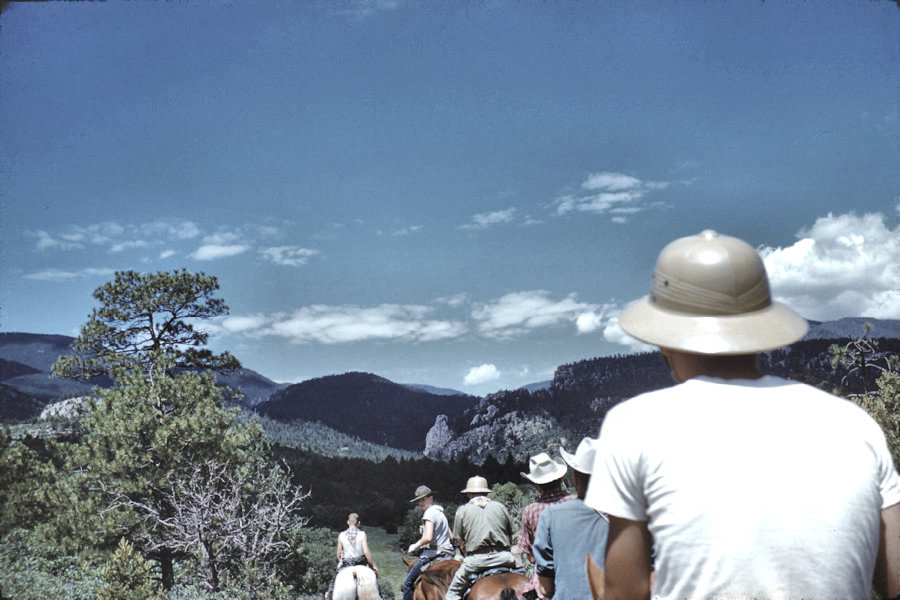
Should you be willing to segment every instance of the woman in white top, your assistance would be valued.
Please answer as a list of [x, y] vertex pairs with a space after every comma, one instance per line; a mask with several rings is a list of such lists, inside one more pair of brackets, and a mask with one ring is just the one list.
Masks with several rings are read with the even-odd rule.
[[378, 569], [374, 563], [370, 553], [365, 532], [359, 529], [360, 520], [357, 513], [350, 513], [347, 523], [349, 528], [339, 534], [337, 546], [338, 569], [348, 566], [368, 564], [374, 572], [378, 573]]
[[[348, 529], [339, 534], [337, 544], [337, 556], [338, 560], [337, 571], [347, 567], [359, 565], [368, 565], [377, 575], [378, 569], [373, 560], [368, 546], [365, 532], [359, 529], [360, 520], [357, 513], [350, 513], [347, 521]], [[331, 598], [335, 580], [333, 577], [325, 596], [326, 600]]]

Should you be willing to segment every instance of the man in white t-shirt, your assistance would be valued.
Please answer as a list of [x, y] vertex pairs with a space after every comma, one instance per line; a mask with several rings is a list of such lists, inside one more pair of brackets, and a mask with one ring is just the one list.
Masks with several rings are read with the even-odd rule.
[[409, 502], [416, 503], [423, 512], [422, 516], [421, 537], [408, 547], [408, 554], [419, 555], [417, 562], [413, 563], [402, 586], [402, 592], [403, 600], [412, 600], [416, 581], [424, 568], [436, 559], [445, 558], [452, 558], [454, 553], [449, 525], [442, 506], [435, 503], [433, 492], [430, 488], [421, 484], [415, 491], [415, 497]]
[[[603, 423], [586, 504], [611, 516], [606, 558], [606, 598], [716, 599], [869, 599], [873, 581], [890, 598], [900, 595], [900, 480], [880, 427], [861, 409], [847, 401], [802, 384], [758, 373], [756, 354], [798, 341], [807, 331], [807, 323], [787, 307], [772, 300], [764, 265], [752, 247], [739, 239], [706, 231], [671, 243], [659, 255], [649, 296], [629, 305], [619, 318], [621, 328], [637, 339], [659, 346], [678, 386], [638, 396], [610, 410]], [[655, 554], [656, 581], [651, 591], [650, 544]]]

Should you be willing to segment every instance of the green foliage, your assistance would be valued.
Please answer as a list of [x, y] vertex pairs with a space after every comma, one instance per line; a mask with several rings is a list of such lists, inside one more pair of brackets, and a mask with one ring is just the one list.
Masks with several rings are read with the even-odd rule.
[[532, 485], [528, 484], [517, 484], [510, 482], [492, 486], [492, 493], [488, 496], [504, 504], [508, 510], [513, 520], [515, 527], [515, 533], [517, 534], [521, 525], [521, 519], [522, 513], [525, 507], [537, 499], [537, 495]]
[[363, 440], [357, 437], [338, 431], [319, 422], [297, 421], [286, 423], [260, 415], [259, 421], [263, 427], [267, 437], [272, 444], [305, 451], [310, 451], [323, 456], [330, 457], [362, 458], [374, 462], [378, 462], [390, 456], [398, 460], [417, 458], [421, 453], [403, 450]]
[[195, 321], [227, 314], [228, 309], [223, 300], [214, 296], [219, 287], [216, 277], [176, 270], [145, 275], [134, 271], [117, 271], [113, 280], [96, 289], [92, 295], [101, 303], [100, 309], [94, 309], [72, 346], [75, 354], [63, 356], [53, 365], [53, 374], [59, 377], [81, 379], [115, 372], [121, 369], [151, 373], [161, 358], [167, 358], [172, 369], [195, 368], [229, 372], [240, 368], [239, 362], [228, 353], [217, 355], [202, 347], [207, 343], [208, 333], [194, 328]]
[[321, 596], [326, 590], [330, 581], [334, 577], [337, 562], [336, 553], [336, 542], [338, 533], [331, 529], [319, 527], [308, 527], [303, 529], [297, 540], [296, 549], [289, 560], [282, 565], [282, 576], [293, 585], [299, 593]]
[[[868, 338], [873, 326], [867, 323], [861, 336], [853, 337], [846, 344], [832, 344], [829, 348], [834, 369], [842, 368], [847, 371], [841, 381], [842, 385], [846, 385], [850, 377], [854, 376], [862, 380], [864, 394], [850, 394], [851, 399], [870, 414], [881, 427], [884, 432], [895, 466], [900, 465], [900, 360], [898, 356], [879, 351], [879, 341]], [[869, 379], [876, 376], [874, 389], [870, 390]]]
[[154, 580], [152, 570], [152, 563], [135, 551], [133, 546], [122, 537], [114, 554], [103, 568], [102, 575], [103, 583], [97, 593], [97, 600], [161, 600], [164, 596], [158, 583]]
[[900, 468], [900, 373], [893, 371], [886, 371], [881, 374], [876, 382], [877, 390], [873, 393], [855, 397], [854, 400], [875, 419], [884, 431], [886, 438], [895, 466]]
[[16, 528], [7, 532], [0, 540], [0, 584], [4, 598], [14, 598], [18, 600], [94, 600], [101, 582], [100, 575], [103, 559], [102, 554], [86, 550], [79, 552], [62, 552], [57, 548], [43, 544], [37, 535], [24, 529]]

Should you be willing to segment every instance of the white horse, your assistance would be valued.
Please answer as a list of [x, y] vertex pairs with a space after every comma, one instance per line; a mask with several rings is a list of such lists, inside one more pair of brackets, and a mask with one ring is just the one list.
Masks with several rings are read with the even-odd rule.
[[359, 565], [342, 569], [337, 575], [335, 582], [332, 600], [381, 600], [378, 590], [376, 579], [376, 573], [366, 565]]

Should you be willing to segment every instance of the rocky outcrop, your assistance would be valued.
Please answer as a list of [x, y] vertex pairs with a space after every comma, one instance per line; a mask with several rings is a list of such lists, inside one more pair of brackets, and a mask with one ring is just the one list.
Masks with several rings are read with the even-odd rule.
[[527, 456], [548, 448], [555, 448], [564, 443], [570, 434], [553, 419], [537, 415], [525, 415], [516, 411], [500, 415], [494, 410], [490, 411], [496, 418], [486, 419], [484, 414], [478, 415], [470, 428], [458, 435], [454, 435], [449, 427], [447, 418], [442, 415], [437, 418], [434, 425], [428, 433], [425, 452], [426, 456], [440, 460], [450, 460], [465, 458], [479, 463], [490, 456], [502, 461], [508, 456]]

